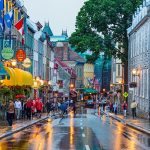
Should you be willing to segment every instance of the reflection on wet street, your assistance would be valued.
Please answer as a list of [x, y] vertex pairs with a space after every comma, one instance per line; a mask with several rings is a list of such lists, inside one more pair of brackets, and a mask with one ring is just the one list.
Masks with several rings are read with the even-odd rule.
[[0, 140], [0, 150], [101, 150], [105, 149], [112, 150], [142, 150], [146, 149], [146, 150], [150, 149], [150, 137], [145, 134], [127, 127], [120, 123], [105, 116], [101, 116], [99, 113], [99, 117], [95, 116], [93, 112], [95, 110], [88, 110], [86, 114], [77, 114], [75, 117], [73, 113], [68, 114], [70, 115], [62, 119], [57, 119], [53, 121], [58, 123], [53, 123], [50, 119], [37, 124], [20, 132], [13, 135], [6, 139]]

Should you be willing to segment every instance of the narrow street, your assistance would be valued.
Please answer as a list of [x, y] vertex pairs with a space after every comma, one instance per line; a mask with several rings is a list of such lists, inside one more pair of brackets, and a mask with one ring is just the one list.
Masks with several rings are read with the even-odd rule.
[[17, 149], [22, 150], [26, 149], [33, 150], [91, 150], [106, 150], [104, 149], [111, 150], [146, 150], [150, 149], [150, 137], [147, 135], [131, 128], [125, 126], [121, 123], [110, 118], [105, 116], [99, 116], [95, 115], [95, 110], [89, 109], [83, 111], [75, 116], [71, 113], [69, 116], [62, 119], [56, 119], [52, 122], [47, 120], [37, 124], [20, 132], [0, 141], [0, 150], [8, 150]]

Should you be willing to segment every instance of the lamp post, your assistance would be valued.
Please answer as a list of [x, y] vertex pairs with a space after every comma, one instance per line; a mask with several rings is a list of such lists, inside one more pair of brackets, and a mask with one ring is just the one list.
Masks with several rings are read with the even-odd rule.
[[141, 77], [140, 76], [140, 70], [139, 69], [135, 69], [135, 67], [132, 71], [132, 75], [135, 76]]

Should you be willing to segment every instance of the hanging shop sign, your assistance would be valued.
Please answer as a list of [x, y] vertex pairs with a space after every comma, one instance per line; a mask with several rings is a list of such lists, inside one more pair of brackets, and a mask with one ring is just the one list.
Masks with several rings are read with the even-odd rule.
[[3, 48], [12, 48], [12, 40], [10, 39], [4, 39], [3, 42]]
[[122, 95], [126, 98], [128, 97], [128, 93], [126, 92]]
[[3, 48], [3, 50], [1, 52], [2, 57], [7, 60], [11, 59], [14, 55], [14, 50], [13, 50], [10, 48]]
[[30, 68], [32, 64], [31, 60], [28, 58], [26, 58], [23, 62], [23, 64], [22, 65], [26, 68]]
[[24, 50], [21, 49], [17, 50], [16, 55], [16, 57], [17, 61], [22, 62], [26, 59], [26, 52]]

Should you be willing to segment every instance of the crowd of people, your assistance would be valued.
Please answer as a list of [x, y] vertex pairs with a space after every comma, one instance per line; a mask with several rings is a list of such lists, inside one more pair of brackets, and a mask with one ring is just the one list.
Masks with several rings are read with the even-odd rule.
[[38, 118], [42, 117], [41, 116], [41, 113], [43, 108], [43, 104], [40, 98], [34, 99], [28, 98], [27, 101], [19, 100], [21, 99], [16, 99], [15, 101], [11, 100], [9, 100], [9, 103], [6, 109], [6, 119], [8, 122], [9, 126], [13, 126], [12, 125], [14, 118], [15, 120], [24, 119], [28, 119], [30, 120], [33, 115], [34, 117], [34, 115]]
[[135, 100], [132, 101], [130, 107], [128, 105], [126, 101], [126, 100], [122, 102], [124, 103], [120, 103], [116, 101], [112, 102], [111, 101], [106, 98], [108, 97], [102, 97], [99, 101], [98, 99], [98, 104], [100, 108], [104, 111], [108, 111], [114, 113], [116, 115], [119, 113], [123, 113], [124, 117], [127, 117], [127, 110], [131, 109], [132, 113], [133, 120], [136, 116], [136, 109], [138, 105]]
[[3, 121], [6, 118], [7, 121], [9, 126], [12, 126], [14, 120], [26, 119], [31, 120], [33, 116], [34, 117], [41, 118], [42, 111], [43, 112], [47, 112], [47, 115], [50, 116], [55, 116], [56, 113], [61, 114], [59, 115], [64, 116], [64, 114], [68, 114], [68, 112], [73, 111], [75, 115], [76, 111], [76, 108], [75, 103], [73, 100], [67, 99], [63, 101], [60, 102], [56, 101], [56, 102], [52, 99], [50, 100], [48, 99], [45, 104], [43, 104], [41, 99], [40, 98], [34, 99], [28, 98], [27, 100], [19, 99], [14, 100], [16, 101], [10, 100], [9, 99], [9, 103], [7, 105], [3, 103], [0, 106], [0, 111], [3, 112], [2, 117]]

